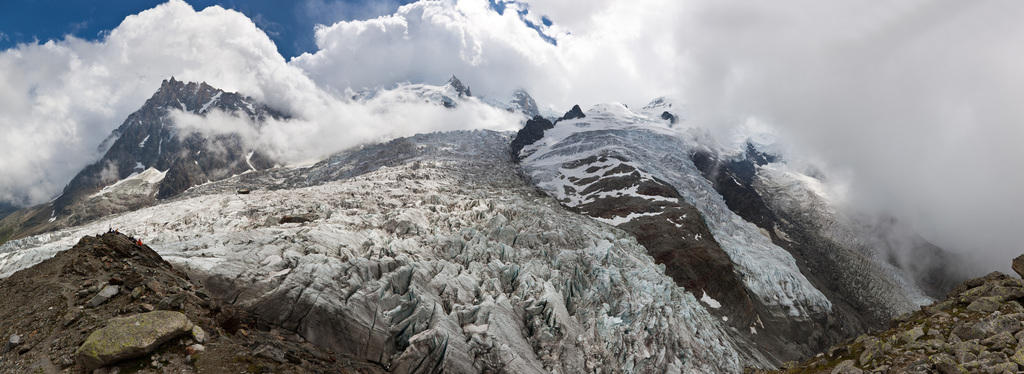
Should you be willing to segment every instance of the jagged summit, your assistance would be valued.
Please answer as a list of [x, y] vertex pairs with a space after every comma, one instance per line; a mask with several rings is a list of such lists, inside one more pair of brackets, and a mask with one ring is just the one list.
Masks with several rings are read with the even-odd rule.
[[[178, 110], [203, 116], [214, 110], [218, 110], [249, 118], [256, 125], [270, 118], [285, 118], [283, 114], [257, 102], [252, 98], [218, 89], [205, 83], [181, 82], [172, 77], [163, 81], [159, 90], [137, 111], [131, 114], [111, 136], [114, 140], [102, 159], [88, 167], [73, 179], [57, 202], [58, 213], [86, 193], [93, 193], [97, 189], [149, 168], [167, 172], [167, 179], [160, 183], [159, 198], [170, 197], [196, 184], [251, 170], [270, 167], [273, 163], [245, 145], [235, 135], [223, 135], [208, 139], [196, 134], [181, 134], [169, 114]], [[202, 152], [209, 147], [214, 145], [224, 152]], [[109, 178], [116, 174], [116, 179]]]
[[217, 110], [246, 118], [256, 127], [270, 118], [283, 119], [285, 115], [244, 95], [220, 90], [205, 83], [183, 82], [172, 77], [163, 81], [159, 89], [136, 111], [128, 116], [99, 147], [104, 156], [87, 166], [71, 180], [57, 199], [16, 217], [7, 217], [0, 225], [0, 238], [38, 233], [60, 225], [78, 224], [103, 215], [133, 209], [150, 204], [156, 199], [173, 197], [193, 186], [249, 171], [270, 168], [275, 163], [234, 134], [205, 136], [192, 132], [181, 132], [174, 122], [172, 114], [178, 111], [203, 116]]
[[566, 120], [582, 118], [586, 117], [579, 105], [574, 105], [571, 110], [565, 113], [559, 120]]
[[286, 118], [285, 114], [258, 103], [252, 98], [236, 93], [223, 91], [204, 82], [183, 82], [172, 77], [162, 81], [161, 86], [144, 104], [143, 109], [149, 107], [154, 109], [173, 110], [178, 109], [184, 111], [202, 115], [214, 110], [220, 110], [247, 116], [256, 121], [261, 121], [270, 118]]
[[472, 94], [469, 86], [465, 85], [453, 74], [449, 80], [448, 79], [447, 85], [453, 88], [457, 92], [460, 97], [465, 96], [471, 98]]
[[530, 94], [523, 89], [516, 89], [513, 93], [510, 101], [506, 109], [515, 112], [519, 112], [524, 114], [531, 118], [533, 118], [540, 115], [540, 111], [536, 102]]

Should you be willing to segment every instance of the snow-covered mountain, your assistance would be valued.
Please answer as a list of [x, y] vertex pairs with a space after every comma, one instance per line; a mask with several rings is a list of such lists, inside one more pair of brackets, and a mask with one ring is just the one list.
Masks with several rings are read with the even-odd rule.
[[[224, 159], [204, 159], [212, 142], [230, 142], [232, 137], [175, 136], [165, 114], [171, 107], [202, 116], [214, 108], [246, 115], [254, 122], [284, 116], [247, 98], [200, 84], [170, 81], [114, 134], [102, 163], [118, 165], [116, 177], [97, 184], [95, 165], [83, 171], [66, 191], [70, 220], [57, 214], [61, 201], [16, 213], [0, 222], [0, 229], [34, 214], [51, 215], [56, 222], [0, 246], [0, 277], [6, 277], [71, 247], [80, 237], [116, 228], [139, 237], [170, 262], [187, 270], [220, 300], [242, 308], [321, 347], [376, 364], [392, 372], [487, 372], [566, 373], [616, 371], [638, 373], [742, 372], [744, 367], [768, 367], [811, 355], [925, 303], [948, 283], [940, 276], [941, 262], [921, 271], [891, 258], [904, 243], [942, 259], [942, 250], [890, 226], [842, 211], [833, 201], [823, 181], [793, 168], [762, 139], [742, 139], [740, 147], [719, 145], [708, 133], [687, 123], [682, 107], [663, 97], [635, 111], [621, 104], [603, 104], [584, 110], [577, 105], [560, 118], [544, 118], [527, 92], [517, 90], [510, 100], [480, 100], [455, 76], [445, 85], [404, 84], [385, 92], [365, 92], [351, 99], [368, 100], [377, 95], [432, 103], [447, 111], [473, 100], [524, 114], [524, 127], [518, 134], [487, 131], [464, 131], [424, 134], [349, 149], [307, 167], [279, 167], [238, 141]], [[222, 174], [204, 165], [227, 166]]]
[[270, 118], [285, 118], [282, 114], [245, 96], [220, 90], [203, 83], [186, 83], [172, 79], [164, 80], [156, 93], [137, 111], [131, 114], [99, 147], [104, 156], [77, 174], [54, 201], [26, 209], [0, 221], [0, 238], [17, 237], [82, 223], [104, 215], [131, 210], [153, 204], [156, 200], [175, 196], [193, 186], [249, 171], [270, 168], [275, 163], [233, 134], [206, 136], [194, 131], [181, 130], [170, 116], [175, 112], [206, 116], [214, 110], [242, 117], [257, 125]]

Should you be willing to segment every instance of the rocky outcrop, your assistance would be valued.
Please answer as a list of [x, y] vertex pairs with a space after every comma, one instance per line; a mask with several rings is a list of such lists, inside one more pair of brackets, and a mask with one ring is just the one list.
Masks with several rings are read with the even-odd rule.
[[279, 221], [280, 224], [295, 223], [300, 223], [298, 224], [305, 223], [315, 221], [318, 217], [312, 214], [306, 214], [302, 215], [287, 215], [282, 217]]
[[1024, 254], [1013, 259], [1011, 266], [1014, 271], [1015, 272], [1022, 277], [1024, 277]]
[[512, 112], [517, 112], [525, 114], [529, 118], [534, 118], [541, 115], [539, 108], [536, 102], [529, 93], [522, 89], [518, 89], [513, 92], [512, 97], [506, 108], [508, 110]]
[[834, 346], [811, 359], [799, 364], [790, 364], [785, 372], [820, 373], [868, 372], [917, 373], [1016, 373], [1024, 370], [1024, 290], [1024, 280], [996, 272], [980, 278], [968, 280], [950, 292], [946, 298], [915, 312], [902, 315], [893, 320], [889, 329], [859, 336], [843, 344]]
[[667, 111], [663, 111], [659, 118], [669, 121], [670, 124], [676, 124], [678, 120], [676, 116], [673, 114]]
[[574, 119], [578, 119], [586, 117], [579, 105], [574, 105], [573, 107], [555, 122]]
[[514, 159], [518, 160], [522, 149], [526, 146], [532, 144], [543, 137], [544, 131], [550, 129], [555, 125], [546, 119], [538, 115], [527, 121], [524, 127], [519, 131], [511, 143], [510, 149]]
[[470, 87], [459, 80], [456, 76], [452, 75], [450, 79], [448, 80], [447, 85], [451, 87], [457, 93], [458, 97], [471, 97], [472, 95]]
[[545, 131], [551, 129], [560, 121], [583, 118], [586, 116], [578, 105], [574, 105], [571, 110], [567, 112], [561, 117], [552, 122], [538, 115], [533, 116], [517, 134], [513, 139], [511, 143], [511, 153], [516, 161], [526, 156], [520, 154], [523, 148], [543, 138]]
[[[101, 367], [112, 372], [128, 370], [141, 373], [173, 372], [178, 373], [216, 372], [285, 372], [308, 373], [346, 372], [374, 373], [383, 371], [378, 366], [317, 348], [298, 336], [212, 298], [210, 291], [170, 265], [151, 249], [121, 233], [84, 237], [73, 247], [45, 261], [0, 280], [0, 293], [5, 299], [0, 305], [0, 334], [8, 342], [0, 351], [0, 373], [71, 372], [87, 371]], [[127, 291], [114, 293], [113, 288]]]

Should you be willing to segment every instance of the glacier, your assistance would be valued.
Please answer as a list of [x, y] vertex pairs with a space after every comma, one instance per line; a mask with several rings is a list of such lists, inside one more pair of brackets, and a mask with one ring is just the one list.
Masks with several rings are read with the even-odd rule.
[[[507, 152], [511, 134], [483, 131], [419, 135], [344, 153], [307, 168], [282, 168], [252, 172], [195, 187], [159, 205], [106, 217], [85, 225], [13, 241], [0, 246], [0, 276], [7, 276], [72, 246], [82, 236], [115, 228], [143, 239], [163, 257], [201, 281], [221, 299], [246, 308], [326, 348], [369, 360], [395, 372], [436, 371], [464, 373], [503, 369], [523, 373], [576, 373], [616, 369], [630, 373], [741, 372], [744, 366], [768, 367], [771, 360], [734, 335], [689, 292], [675, 285], [632, 236], [615, 227], [570, 212], [520, 178]], [[829, 306], [795, 275], [784, 257], [754, 237], [740, 237], [736, 243], [754, 243], [756, 255], [778, 267], [769, 271], [748, 269], [755, 284], [784, 290], [778, 302], [796, 312]], [[723, 211], [718, 230], [748, 230]], [[314, 218], [310, 223], [278, 223], [282, 216], [299, 214]], [[253, 189], [250, 195], [235, 194], [241, 185]]]

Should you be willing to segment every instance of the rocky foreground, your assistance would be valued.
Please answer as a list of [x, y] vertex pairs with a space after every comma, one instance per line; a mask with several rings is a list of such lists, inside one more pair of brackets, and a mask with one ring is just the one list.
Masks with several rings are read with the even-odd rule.
[[316, 348], [294, 333], [283, 331], [212, 299], [204, 288], [189, 280], [185, 274], [175, 269], [150, 248], [117, 232], [98, 236], [87, 236], [71, 249], [60, 253], [50, 259], [0, 280], [0, 332], [4, 339], [0, 344], [0, 373], [79, 373], [83, 372], [190, 373], [369, 373], [382, 372], [378, 366], [354, 361]]
[[[895, 319], [888, 330], [860, 336], [844, 344], [838, 345], [800, 364], [790, 363], [778, 373], [821, 373], [844, 374], [875, 373], [1017, 373], [1024, 371], [1024, 280], [997, 271], [983, 277], [969, 280], [950, 291], [945, 299]], [[1013, 269], [1024, 278], [1024, 255], [1014, 260]], [[772, 373], [754, 369], [753, 373]]]

